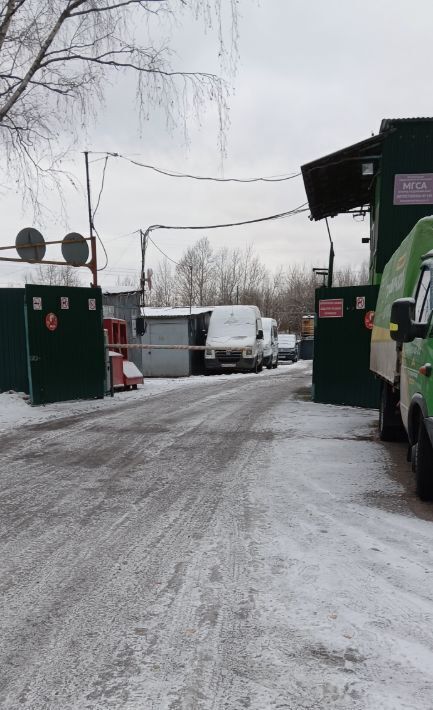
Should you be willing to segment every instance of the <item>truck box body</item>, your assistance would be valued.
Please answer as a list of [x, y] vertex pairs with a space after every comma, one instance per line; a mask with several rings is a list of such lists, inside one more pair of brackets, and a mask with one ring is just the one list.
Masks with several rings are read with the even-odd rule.
[[370, 369], [380, 377], [393, 385], [398, 382], [399, 374], [399, 349], [396, 342], [391, 339], [389, 329], [391, 310], [392, 303], [397, 299], [412, 296], [419, 276], [419, 272], [422, 256], [433, 249], [433, 217], [425, 217], [418, 222], [391, 257], [384, 269], [375, 313], [371, 344], [370, 363]]

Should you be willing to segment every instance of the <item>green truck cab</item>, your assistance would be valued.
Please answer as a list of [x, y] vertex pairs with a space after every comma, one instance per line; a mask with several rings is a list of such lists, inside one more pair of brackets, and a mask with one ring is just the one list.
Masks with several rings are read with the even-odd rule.
[[433, 217], [427, 217], [420, 220], [394, 253], [384, 269], [377, 302], [371, 343], [370, 368], [382, 381], [379, 423], [379, 438], [389, 441], [401, 439], [407, 436], [409, 443], [409, 455], [415, 475], [417, 494], [424, 500], [433, 500], [433, 289], [432, 285], [433, 269]]

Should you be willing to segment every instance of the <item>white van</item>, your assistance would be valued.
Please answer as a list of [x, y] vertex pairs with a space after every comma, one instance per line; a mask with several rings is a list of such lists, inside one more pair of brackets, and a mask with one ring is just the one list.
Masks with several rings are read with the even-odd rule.
[[206, 342], [205, 359], [205, 368], [206, 372], [237, 371], [253, 371], [260, 372], [263, 365], [263, 329], [260, 311], [256, 306], [233, 305], [231, 306], [219, 306], [214, 308], [210, 319]]
[[295, 334], [280, 333], [278, 337], [279, 346], [279, 350], [278, 357], [280, 361], [285, 361], [298, 362], [298, 353], [297, 338]]
[[263, 331], [264, 335], [263, 346], [263, 364], [269, 369], [278, 367], [278, 333], [276, 320], [271, 318], [262, 318]]

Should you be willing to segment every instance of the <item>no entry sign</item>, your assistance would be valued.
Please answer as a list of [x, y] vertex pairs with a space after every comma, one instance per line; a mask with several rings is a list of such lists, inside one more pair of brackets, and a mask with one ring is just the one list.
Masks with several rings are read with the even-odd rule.
[[58, 325], [58, 320], [57, 315], [51, 312], [46, 315], [45, 322], [45, 324], [48, 330], [52, 332], [56, 330]]
[[343, 313], [344, 299], [327, 299], [325, 300], [319, 300], [319, 318], [343, 318]]
[[370, 310], [365, 315], [364, 320], [364, 324], [367, 329], [372, 330], [374, 325], [374, 318], [375, 312]]

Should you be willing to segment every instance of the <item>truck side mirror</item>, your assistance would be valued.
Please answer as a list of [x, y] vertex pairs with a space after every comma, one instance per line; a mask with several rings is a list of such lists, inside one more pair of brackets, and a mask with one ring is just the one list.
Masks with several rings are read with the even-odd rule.
[[259, 340], [263, 340], [264, 338], [263, 330], [258, 330], [257, 335], [257, 339]]
[[400, 343], [412, 342], [416, 337], [425, 338], [428, 331], [428, 324], [420, 323], [415, 322], [415, 298], [402, 298], [396, 300], [392, 305], [391, 312], [390, 331], [390, 335], [393, 340]]

